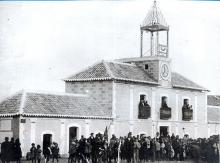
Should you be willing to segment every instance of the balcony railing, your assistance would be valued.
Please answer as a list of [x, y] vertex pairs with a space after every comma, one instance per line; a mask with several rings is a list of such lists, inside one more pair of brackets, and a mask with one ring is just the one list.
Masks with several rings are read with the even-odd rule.
[[171, 108], [169, 107], [162, 107], [160, 110], [160, 119], [165, 120], [167, 120], [171, 118]]
[[187, 121], [189, 121], [193, 119], [193, 110], [191, 109], [187, 109], [183, 108], [182, 112], [183, 112], [182, 120]]
[[148, 105], [143, 106], [139, 105], [139, 111], [138, 118], [141, 119], [147, 119], [151, 117], [151, 107]]

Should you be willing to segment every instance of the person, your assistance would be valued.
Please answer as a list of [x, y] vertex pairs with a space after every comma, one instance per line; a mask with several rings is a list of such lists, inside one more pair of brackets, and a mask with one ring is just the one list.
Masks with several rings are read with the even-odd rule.
[[59, 162], [59, 150], [58, 143], [54, 142], [53, 141], [53, 146], [51, 147], [52, 157], [52, 161], [53, 163], [55, 158], [57, 161], [57, 163]]
[[2, 163], [10, 163], [10, 149], [9, 138], [7, 137], [5, 137], [5, 141], [1, 144], [1, 155]]
[[111, 160], [113, 159], [116, 163], [116, 161], [118, 157], [118, 148], [117, 139], [115, 135], [113, 133], [111, 140], [110, 138], [109, 151], [109, 162], [113, 161]]
[[47, 147], [45, 147], [43, 151], [44, 156], [45, 160], [45, 163], [49, 162], [51, 154], [51, 150], [49, 146]]
[[133, 149], [134, 145], [133, 140], [131, 134], [132, 133], [129, 133], [127, 139], [125, 139], [124, 145], [126, 153], [125, 154], [125, 158], [126, 156], [127, 163], [130, 163], [132, 161], [133, 157]]
[[15, 142], [13, 137], [12, 137], [10, 142], [9, 143], [9, 148], [10, 148], [9, 153], [10, 157], [9, 155], [10, 158], [10, 161], [15, 161], [15, 157], [14, 159], [15, 153]]
[[82, 134], [80, 141], [79, 139], [79, 144], [78, 151], [79, 159], [83, 161], [84, 159], [85, 161], [85, 139], [83, 135]]
[[138, 143], [138, 138], [135, 138], [134, 141], [134, 157], [133, 155], [134, 159], [134, 163], [138, 163], [139, 161], [139, 150], [141, 146], [139, 142]]
[[70, 145], [69, 154], [69, 159], [70, 163], [76, 162], [77, 156], [77, 146], [78, 148], [77, 144], [77, 140], [78, 139], [74, 138]]
[[91, 147], [91, 155], [92, 163], [95, 163], [96, 162], [95, 155], [95, 140], [94, 133], [91, 133], [89, 139], [89, 140]]
[[161, 145], [158, 138], [157, 140], [156, 138], [155, 145], [155, 151], [156, 149], [155, 154], [157, 161], [160, 161], [160, 155], [161, 149]]
[[150, 114], [151, 108], [150, 106], [144, 98], [143, 98], [144, 99], [140, 99], [139, 108], [138, 118], [141, 119], [146, 119], [150, 117], [151, 113]]
[[160, 155], [162, 160], [164, 161], [166, 158], [166, 151], [165, 146], [164, 139], [162, 139], [161, 146], [161, 154]]
[[88, 138], [88, 141], [86, 138], [85, 140], [85, 146], [84, 150], [85, 148], [84, 154], [85, 152], [85, 159], [90, 160], [91, 149], [91, 145]]
[[36, 148], [34, 143], [32, 143], [31, 146], [32, 146], [30, 150], [31, 157], [32, 163], [36, 163]]
[[173, 139], [172, 146], [175, 153], [174, 158], [177, 162], [179, 160], [180, 150], [180, 143], [178, 134], [174, 140]]
[[14, 151], [14, 156], [16, 163], [21, 163], [21, 159], [22, 155], [21, 146], [20, 148], [21, 145], [19, 139], [16, 139], [15, 142], [14, 147], [15, 153]]
[[41, 147], [40, 145], [37, 145], [36, 154], [36, 159], [38, 163], [42, 162], [41, 161], [42, 156], [41, 155], [42, 152]]

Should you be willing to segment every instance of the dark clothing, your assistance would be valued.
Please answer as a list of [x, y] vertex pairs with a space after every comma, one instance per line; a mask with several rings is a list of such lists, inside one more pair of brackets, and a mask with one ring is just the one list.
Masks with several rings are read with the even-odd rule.
[[20, 162], [21, 156], [22, 158], [22, 153], [20, 145], [20, 143], [15, 143], [14, 150], [15, 150], [14, 155], [15, 160], [18, 162]]
[[126, 138], [124, 143], [125, 151], [125, 157], [127, 161], [127, 162], [131, 162], [131, 161], [133, 157], [133, 152], [134, 148], [132, 147], [134, 147], [134, 143], [132, 139], [131, 138], [127, 138], [127, 140]]
[[4, 141], [1, 145], [1, 156], [2, 162], [9, 162], [10, 160], [10, 143], [5, 141], [5, 143]]
[[59, 153], [59, 147], [57, 146], [55, 146], [51, 148], [52, 156], [52, 161], [53, 163], [55, 158], [56, 159], [58, 163], [59, 159], [58, 161]]
[[9, 149], [10, 147], [9, 153], [10, 157], [10, 161], [15, 161], [15, 156], [14, 158], [15, 154], [15, 145], [14, 141], [10, 141], [9, 144]]
[[34, 147], [32, 146], [30, 150], [31, 154], [31, 157], [32, 163], [36, 163], [36, 151], [37, 151], [36, 147]]

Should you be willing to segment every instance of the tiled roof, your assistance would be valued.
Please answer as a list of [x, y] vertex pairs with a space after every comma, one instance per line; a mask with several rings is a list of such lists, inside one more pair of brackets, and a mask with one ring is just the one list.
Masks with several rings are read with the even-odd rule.
[[209, 122], [220, 122], [220, 108], [210, 107], [208, 107], [207, 110], [207, 116], [209, 117], [207, 117]]
[[0, 103], [0, 114], [14, 114], [19, 113], [20, 108], [21, 104], [22, 93], [20, 92], [18, 93], [17, 93], [14, 95], [10, 97], [9, 97]]
[[100, 80], [114, 80], [127, 81], [144, 83], [153, 84], [157, 84], [157, 83], [154, 79], [150, 78], [148, 74], [146, 72], [134, 65], [123, 63], [117, 62], [113, 62], [103, 61], [99, 63], [92, 66], [88, 67], [88, 69], [82, 71], [64, 80], [65, 81], [81, 81]]
[[209, 91], [207, 89], [199, 85], [183, 76], [175, 72], [172, 72], [172, 83], [173, 87], [179, 88], [183, 88], [188, 89], [186, 88], [190, 89], [201, 90]]
[[[149, 76], [148, 73], [139, 67], [133, 64], [109, 61], [103, 61], [99, 63], [89, 67], [87, 69], [80, 72], [64, 80], [65, 81], [83, 81], [102, 80], [115, 80], [132, 82], [159, 85], [159, 83]], [[197, 90], [207, 90], [207, 89], [195, 83], [183, 76], [177, 73], [172, 72], [172, 86], [176, 88], [188, 89]]]
[[220, 106], [220, 96], [212, 95], [208, 95], [207, 99], [208, 97], [207, 101], [208, 105], [215, 106]]
[[[64, 94], [57, 94], [39, 93], [27, 92], [23, 92], [11, 97], [1, 103], [0, 104], [0, 115], [9, 114], [22, 114], [26, 116], [38, 116], [61, 117], [82, 117], [87, 118], [85, 117], [102, 118], [110, 118], [111, 116], [111, 110], [106, 109], [102, 107], [92, 98], [84, 95]], [[21, 99], [23, 94], [25, 98]], [[21, 106], [22, 102], [24, 104]]]

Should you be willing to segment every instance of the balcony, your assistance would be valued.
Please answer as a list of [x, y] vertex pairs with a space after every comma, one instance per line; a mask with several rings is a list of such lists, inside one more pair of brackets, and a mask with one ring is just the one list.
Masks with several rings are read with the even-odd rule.
[[143, 105], [139, 104], [139, 111], [138, 118], [141, 119], [147, 119], [151, 117], [151, 109], [150, 105], [146, 104]]
[[167, 120], [171, 118], [171, 108], [169, 107], [162, 107], [160, 110], [160, 119], [165, 120]]
[[192, 109], [188, 109], [183, 107], [182, 112], [182, 120], [187, 121], [189, 121], [193, 119], [193, 110]]

